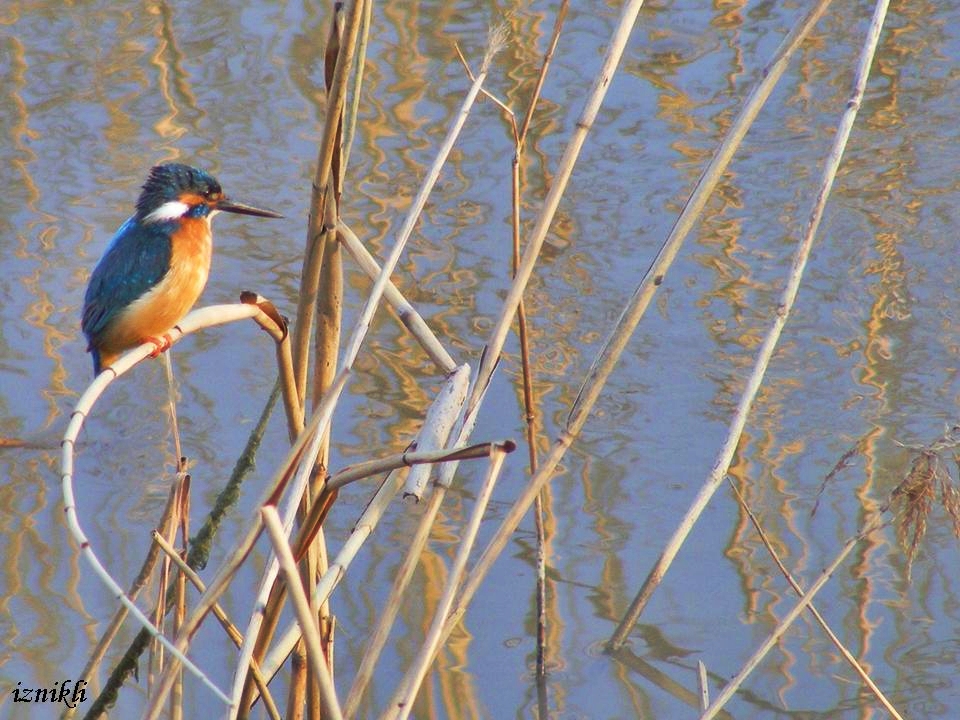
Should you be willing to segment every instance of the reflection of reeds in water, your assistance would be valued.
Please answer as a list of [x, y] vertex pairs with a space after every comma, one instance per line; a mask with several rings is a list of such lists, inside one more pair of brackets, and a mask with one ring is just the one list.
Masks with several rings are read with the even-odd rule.
[[[240, 648], [232, 685], [226, 691], [203, 679], [229, 706], [229, 717], [246, 717], [261, 699], [270, 717], [328, 718], [353, 717], [370, 701], [369, 686], [401, 609], [414, 603], [421, 611], [422, 639], [382, 716], [405, 719], [413, 710], [428, 671], [495, 561], [532, 505], [537, 507], [541, 552], [538, 559], [537, 674], [544, 674], [551, 613], [546, 590], [549, 503], [543, 493], [568, 449], [577, 439], [620, 356], [753, 119], [783, 71], [790, 56], [828, 5], [821, 1], [790, 34], [706, 170], [668, 238], [621, 315], [584, 380], [565, 425], [543, 458], [537, 456], [536, 410], [524, 296], [560, 202], [641, 7], [641, 0], [625, 3], [603, 61], [523, 248], [520, 244], [521, 159], [535, 103], [567, 6], [561, 4], [556, 30], [526, 116], [519, 125], [508, 103], [496, 100], [513, 126], [516, 158], [513, 167], [513, 281], [488, 337], [478, 369], [459, 362], [392, 282], [391, 276], [504, 39], [495, 30], [470, 89], [384, 260], [378, 264], [341, 216], [340, 203], [353, 189], [344, 187], [372, 2], [357, 0], [333, 20], [325, 51], [326, 115], [313, 185], [296, 322], [288, 338], [285, 324], [262, 298], [246, 296], [243, 305], [198, 310], [181, 323], [183, 333], [222, 319], [255, 317], [275, 338], [291, 448], [285, 460], [273, 472], [251, 517], [191, 609], [185, 605], [185, 582], [200, 583], [186, 568], [200, 563], [194, 547], [172, 550], [178, 524], [185, 539], [185, 493], [170, 502], [177, 512], [164, 518], [156, 544], [171, 556], [163, 572], [170, 582], [148, 624], [94, 707], [109, 702], [171, 606], [174, 610], [173, 640], [162, 639], [169, 656], [158, 654], [148, 689], [147, 718], [157, 718], [170, 698], [177, 716], [182, 668], [201, 674], [184, 656], [208, 612], [213, 614]], [[382, 298], [392, 307], [401, 325], [420, 345], [444, 381], [425, 417], [443, 419], [419, 429], [407, 452], [374, 458], [334, 473], [328, 466], [327, 446], [333, 433], [332, 417], [341, 394], [358, 372], [356, 361]], [[403, 486], [403, 473], [418, 463], [436, 464], [434, 484], [412, 482], [405, 492], [426, 506], [342, 706], [335, 687], [334, 642], [336, 587]], [[774, 325], [760, 347], [757, 362], [713, 472], [610, 642], [611, 651], [620, 647], [706, 503], [727, 475], [750, 408], [796, 296], [806, 260], [867, 77], [862, 65], [856, 93], [851, 99], [783, 295], [773, 312]], [[529, 476], [481, 553], [473, 553], [477, 534], [511, 441], [466, 445], [515, 319], [521, 339], [522, 395], [528, 422]], [[944, 454], [953, 444], [921, 449], [892, 500], [901, 518], [899, 528], [912, 561], [937, 497], [960, 531], [960, 494], [946, 469]], [[424, 553], [459, 461], [486, 460], [486, 473], [449, 565]], [[806, 591], [781, 567], [800, 599], [756, 654], [710, 705], [702, 680], [704, 717], [713, 717], [797, 617], [811, 605], [813, 597], [856, 544], [883, 524], [872, 519], [842, 550], [827, 570]], [[382, 478], [346, 543], [328, 560], [321, 530], [342, 485], [369, 477]], [[218, 603], [226, 591], [243, 592], [233, 583], [265, 528], [275, 551], [260, 578], [253, 611], [240, 632]], [[374, 282], [358, 319], [341, 349], [342, 248]], [[79, 526], [72, 498], [72, 444], [88, 410], [111, 378], [106, 378], [83, 397], [64, 443], [64, 481], [69, 523], [87, 558], [98, 564]], [[247, 473], [269, 408], [280, 393], [275, 391], [235, 475]], [[418, 566], [430, 566], [426, 591], [411, 599], [411, 579]], [[289, 690], [284, 711], [271, 695], [270, 683], [281, 672]], [[844, 654], [894, 718], [896, 713], [849, 652]], [[118, 376], [147, 354], [141, 348], [117, 363]], [[863, 54], [869, 65], [879, 28], [877, 20]], [[758, 533], [765, 538], [763, 527], [742, 501]], [[110, 640], [106, 636], [93, 658], [101, 658]], [[292, 610], [296, 620], [282, 626], [283, 614]], [[222, 515], [231, 498], [213, 510]], [[550, 704], [541, 696], [541, 715]], [[182, 467], [181, 487], [189, 486]]]

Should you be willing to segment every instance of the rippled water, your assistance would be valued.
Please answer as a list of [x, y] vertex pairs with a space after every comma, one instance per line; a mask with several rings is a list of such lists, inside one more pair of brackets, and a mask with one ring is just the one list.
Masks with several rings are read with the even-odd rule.
[[[0, 7], [0, 328], [0, 437], [29, 443], [0, 451], [0, 717], [53, 717], [13, 700], [9, 689], [76, 677], [115, 607], [66, 536], [59, 486], [59, 439], [73, 404], [92, 377], [78, 322], [86, 278], [115, 228], [127, 217], [149, 166], [174, 159], [206, 167], [235, 197], [278, 209], [285, 221], [219, 216], [213, 270], [201, 303], [230, 302], [243, 289], [257, 289], [290, 316], [296, 309], [307, 205], [324, 110], [322, 57], [329, 5], [8, 3]], [[871, 8], [861, 3], [830, 8], [768, 102], [662, 287], [550, 493], [549, 709], [556, 718], [694, 717], [697, 660], [705, 662], [716, 694], [795, 600], [728, 488], [717, 494], [641, 619], [628, 651], [611, 658], [601, 648], [711, 467], [780, 294], [848, 88]], [[929, 443], [957, 418], [956, 241], [952, 228], [958, 200], [957, 58], [960, 11], [956, 3], [896, 3], [890, 13], [867, 93], [795, 307], [730, 471], [791, 571], [807, 586], [900, 480], [913, 458], [899, 443]], [[555, 437], [590, 363], [762, 68], [807, 3], [660, 3], [646, 6], [561, 206], [528, 298], [538, 396], [548, 436]], [[360, 121], [344, 195], [344, 218], [376, 253], [388, 247], [469, 83], [454, 45], [477, 67], [489, 23], [508, 20], [512, 41], [493, 63], [488, 89], [523, 114], [551, 30], [556, 3], [384, 2], [375, 11]], [[893, 528], [873, 535], [842, 565], [815, 604], [906, 718], [948, 717], [957, 704], [958, 548], [948, 515], [936, 507], [909, 577]], [[508, 285], [510, 129], [498, 107], [486, 100], [475, 108], [397, 272], [397, 282], [459, 359], [475, 364]], [[77, 470], [78, 505], [91, 542], [122, 584], [134, 577], [167, 494], [172, 459], [162, 364], [146, 363], [111, 387], [81, 436]], [[533, 670], [533, 541], [528, 520], [505, 553], [423, 687], [417, 717], [532, 717], [538, 712]], [[192, 335], [174, 350], [185, 452], [191, 457], [196, 525], [223, 486], [272, 385], [272, 347], [252, 323]], [[439, 380], [431, 364], [387, 312], [382, 312], [335, 421], [333, 468], [408, 443]], [[885, 716], [811, 619], [794, 626], [727, 708], [737, 718]], [[572, 7], [524, 160], [525, 219], [533, 219], [599, 64], [620, 7], [608, 1]], [[394, 506], [336, 594], [338, 687], [347, 688], [420, 511]], [[448, 500], [414, 584], [427, 605], [434, 604], [478, 485], [477, 470], [466, 468]], [[523, 439], [517, 344], [511, 340], [474, 437]], [[405, 607], [362, 716], [377, 715], [418, 648], [431, 613], [413, 601]], [[272, 419], [254, 474], [214, 549], [221, 554], [246, 523], [260, 488], [288, 445], [280, 413]], [[527, 475], [524, 446], [510, 458], [481, 535], [488, 538]], [[221, 685], [229, 680], [232, 654], [218, 630], [204, 629], [195, 657]], [[369, 486], [346, 491], [328, 521], [328, 542], [338, 548], [369, 496]], [[242, 623], [266, 552], [264, 544], [224, 605]], [[346, 323], [355, 317], [370, 283], [348, 263]], [[126, 688], [114, 716], [133, 717], [141, 710], [146, 680]], [[816, 517], [810, 517], [820, 483], [841, 457], [858, 442], [860, 450], [826, 488]], [[187, 684], [188, 717], [216, 702], [206, 690]]]

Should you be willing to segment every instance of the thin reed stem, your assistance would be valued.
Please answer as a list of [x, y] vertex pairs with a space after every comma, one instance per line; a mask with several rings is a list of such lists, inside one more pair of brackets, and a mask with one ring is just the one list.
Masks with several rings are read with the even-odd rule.
[[318, 684], [323, 707], [324, 717], [333, 720], [342, 720], [342, 715], [333, 682], [323, 649], [323, 645], [316, 619], [302, 585], [299, 570], [291, 552], [280, 518], [275, 507], [268, 505], [261, 508], [261, 516], [279, 561], [307, 649], [307, 657], [313, 677]]
[[[512, 165], [513, 255], [512, 273], [515, 278], [520, 262], [521, 188], [521, 159], [526, 143], [526, 138], [561, 32], [568, 10], [569, 0], [563, 0], [557, 12], [552, 35], [521, 127], [518, 132], [514, 123], [516, 146]], [[547, 631], [547, 567], [549, 552], [545, 515], [545, 510], [549, 505], [549, 486], [544, 486], [534, 501], [534, 520], [536, 539], [536, 676], [543, 679], [546, 673]], [[530, 475], [535, 475], [537, 468], [537, 451], [538, 441], [536, 404], [534, 397], [525, 301], [521, 298], [518, 308], [518, 329], [521, 351], [521, 363]]]
[[445, 589], [435, 610], [433, 620], [418, 654], [401, 682], [384, 716], [384, 720], [390, 719], [405, 720], [409, 717], [423, 680], [444, 639], [443, 630], [444, 622], [458, 590], [486, 508], [502, 469], [506, 453], [493, 447], [486, 476], [475, 501], [474, 510], [463, 532], [459, 547], [449, 572]]
[[364, 694], [373, 676], [374, 671], [400, 609], [403, 596], [412, 578], [429, 536], [438, 512], [446, 493], [446, 489], [438, 485], [428, 497], [425, 511], [409, 544], [401, 566], [396, 572], [390, 593], [379, 616], [375, 627], [366, 643], [364, 653], [344, 705], [345, 715], [349, 718], [356, 717]]
[[[891, 716], [896, 720], [904, 720], [879, 687], [875, 683], [862, 665], [835, 634], [815, 606], [811, 603], [808, 609], [826, 635], [848, 663]], [[730, 476], [727, 476], [728, 483], [735, 494], [741, 506], [747, 514], [763, 544], [780, 571], [797, 595], [802, 598], [804, 593], [800, 585], [786, 567], [764, 531], [758, 519]], [[706, 710], [709, 705], [708, 700], [701, 709]], [[704, 698], [708, 697], [704, 690]], [[703, 682], [700, 687], [705, 687]]]
[[349, 73], [353, 61], [363, 8], [363, 0], [354, 0], [347, 11], [344, 29], [333, 75], [330, 81], [326, 105], [326, 119], [320, 144], [312, 190], [305, 251], [298, 306], [292, 341], [293, 368], [301, 407], [305, 407], [307, 372], [311, 334], [313, 330], [323, 254], [323, 234], [329, 229], [325, 227], [325, 209], [332, 168], [346, 95]]
[[[456, 368], [457, 364], [422, 317], [391, 281], [385, 286], [384, 297], [397, 313], [402, 324], [410, 332], [437, 367], [440, 372], [448, 374]], [[337, 227], [344, 246], [364, 272], [374, 281], [381, 272], [380, 266], [351, 229], [341, 220]]]
[[[611, 37], [601, 68], [596, 77], [560, 164], [526, 247], [514, 281], [503, 304], [499, 318], [489, 337], [476, 379], [472, 387], [456, 443], [461, 445], [470, 433], [476, 418], [475, 410], [488, 387], [513, 318], [537, 260], [548, 230], [583, 144], [596, 116], [643, 4], [642, 0], [634, 0], [625, 5]], [[516, 500], [477, 562], [466, 576], [463, 587], [452, 608], [443, 629], [442, 638], [446, 638], [458, 622], [492, 564], [499, 555], [571, 444], [578, 435], [607, 377], [603, 375], [594, 380], [595, 388], [586, 395], [578, 413], [571, 417], [548, 454]]]
[[769, 636], [748, 660], [737, 674], [727, 684], [701, 716], [699, 720], [710, 720], [718, 714], [750, 674], [759, 664], [765, 656], [780, 640], [799, 615], [810, 605], [816, 595], [826, 584], [847, 556], [863, 539], [884, 526], [879, 517], [875, 517], [862, 532], [848, 540], [834, 559], [822, 572], [817, 579], [780, 621]]
[[[687, 536], [726, 475], [742, 434], [748, 415], [795, 301], [813, 242], [832, 183], [862, 95], [862, 86], [858, 85], [855, 89], [827, 160], [820, 186], [803, 234], [797, 246], [784, 290], [774, 311], [773, 321], [758, 351], [753, 368], [742, 393], [724, 441], [707, 478], [676, 529], [673, 533], [609, 641], [610, 650], [623, 644], [653, 593], [659, 585]], [[787, 57], [812, 28], [830, 0], [824, 0], [813, 8], [784, 41], [775, 61], [782, 73]], [[857, 81], [865, 83], [866, 73]]]
[[[326, 432], [331, 414], [353, 370], [353, 365], [371, 324], [373, 315], [385, 292], [386, 287], [430, 193], [474, 103], [499, 42], [492, 42], [484, 58], [483, 71], [471, 87], [411, 207], [388, 257], [369, 293], [363, 309], [355, 324], [336, 379], [295, 446], [298, 454], [287, 459], [291, 463], [302, 464], [302, 468], [312, 469], [320, 452], [322, 436]], [[240, 563], [262, 527], [258, 519], [233, 552], [209, 592], [219, 594], [224, 590], [229, 577]], [[299, 498], [305, 486], [307, 473], [301, 472], [291, 490], [291, 496]], [[293, 472], [292, 464], [284, 467], [283, 474]], [[312, 438], [308, 447], [307, 438]], [[279, 478], [275, 489], [279, 488]]]

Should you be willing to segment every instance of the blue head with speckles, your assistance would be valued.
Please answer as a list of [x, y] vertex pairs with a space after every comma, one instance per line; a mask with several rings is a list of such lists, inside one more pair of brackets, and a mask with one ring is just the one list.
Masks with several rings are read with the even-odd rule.
[[[224, 198], [219, 181], [205, 171], [183, 164], [165, 164], [153, 167], [137, 201], [137, 218], [141, 220], [147, 219], [169, 203], [181, 203], [185, 206], [180, 214], [201, 217], [207, 215]], [[170, 219], [170, 214], [163, 213], [162, 219]]]

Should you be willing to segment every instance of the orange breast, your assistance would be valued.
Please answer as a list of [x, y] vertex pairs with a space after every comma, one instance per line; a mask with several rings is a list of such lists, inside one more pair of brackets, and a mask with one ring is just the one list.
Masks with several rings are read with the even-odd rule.
[[133, 303], [112, 323], [101, 344], [106, 352], [120, 352], [140, 344], [148, 337], [159, 337], [178, 323], [190, 311], [202, 292], [208, 277], [212, 251], [212, 242], [209, 218], [185, 218], [172, 238], [171, 268], [155, 287]]

